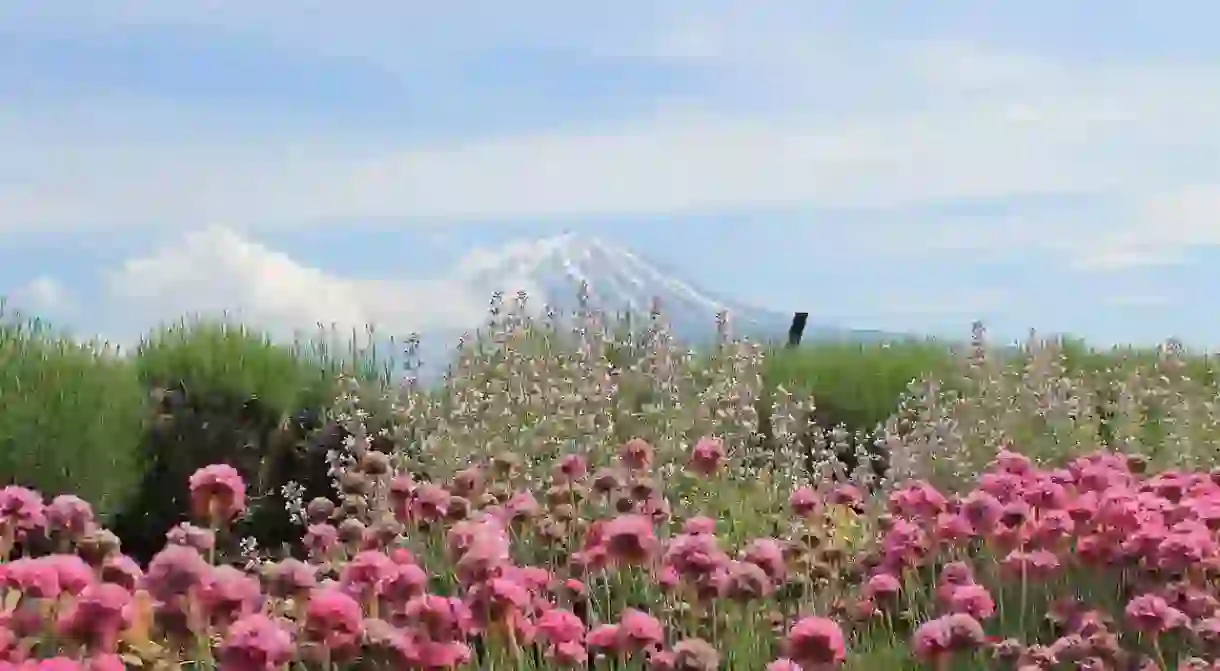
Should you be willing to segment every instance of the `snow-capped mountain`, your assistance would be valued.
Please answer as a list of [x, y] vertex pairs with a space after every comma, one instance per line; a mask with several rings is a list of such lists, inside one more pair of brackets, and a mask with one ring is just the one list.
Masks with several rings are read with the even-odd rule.
[[[646, 315], [655, 298], [678, 339], [695, 342], [703, 341], [715, 334], [715, 315], [722, 310], [729, 312], [733, 333], [761, 340], [780, 340], [785, 339], [793, 314], [749, 306], [697, 287], [637, 253], [597, 238], [568, 233], [534, 241], [516, 243], [494, 253], [482, 253], [471, 256], [459, 271], [461, 277], [473, 287], [488, 294], [501, 290], [509, 300], [519, 289], [526, 291], [533, 306], [549, 305], [565, 313], [575, 308], [581, 283], [587, 283], [591, 304], [607, 311], [628, 311]], [[806, 338], [877, 337], [873, 332], [853, 331], [811, 322], [806, 329]]]

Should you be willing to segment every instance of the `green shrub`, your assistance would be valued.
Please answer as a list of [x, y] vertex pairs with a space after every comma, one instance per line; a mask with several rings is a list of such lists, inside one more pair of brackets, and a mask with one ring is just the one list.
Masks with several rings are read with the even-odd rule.
[[91, 501], [99, 514], [106, 518], [124, 506], [142, 478], [143, 466], [139, 451], [147, 399], [131, 364], [112, 348], [79, 343], [51, 329], [45, 321], [4, 313], [0, 304], [0, 484], [17, 483], [36, 488], [49, 495], [71, 492]]
[[769, 353], [765, 373], [768, 390], [780, 385], [788, 390], [813, 395], [819, 425], [827, 428], [842, 423], [850, 430], [871, 430], [894, 413], [901, 395], [912, 381], [928, 375], [949, 377], [958, 363], [946, 345], [932, 340], [912, 340], [887, 345], [867, 343], [837, 342], [815, 343], [791, 349], [777, 348]]
[[303, 480], [297, 469], [299, 448], [309, 432], [320, 424], [321, 409], [332, 401], [338, 367], [324, 349], [276, 344], [266, 335], [227, 321], [192, 319], [154, 331], [140, 345], [132, 361], [137, 377], [158, 400], [154, 419], [143, 441], [143, 454], [149, 465], [137, 499], [116, 524], [131, 554], [138, 557], [160, 546], [165, 532], [184, 517], [187, 509], [185, 482], [196, 468], [213, 463], [229, 463], [242, 471], [250, 486], [251, 512], [246, 531], [264, 539], [278, 536], [275, 527], [284, 516], [279, 489], [286, 480]]

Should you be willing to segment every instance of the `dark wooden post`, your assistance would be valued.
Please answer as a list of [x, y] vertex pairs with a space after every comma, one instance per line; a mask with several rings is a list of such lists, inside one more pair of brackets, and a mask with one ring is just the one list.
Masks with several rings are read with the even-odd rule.
[[787, 347], [792, 348], [797, 347], [800, 343], [808, 318], [808, 312], [795, 312], [793, 320], [789, 331]]

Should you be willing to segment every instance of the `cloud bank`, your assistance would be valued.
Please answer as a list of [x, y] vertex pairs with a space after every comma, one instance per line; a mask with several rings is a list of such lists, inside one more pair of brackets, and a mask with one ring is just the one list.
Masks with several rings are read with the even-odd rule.
[[[616, 20], [597, 10], [534, 2], [513, 13], [479, 1], [469, 5], [481, 24], [438, 9], [407, 12], [387, 3], [369, 3], [377, 12], [324, 12], [324, 16], [285, 18], [275, 2], [253, 6], [222, 2], [188, 8], [140, 2], [78, 8], [8, 8], [7, 20], [39, 34], [104, 39], [97, 25], [116, 31], [192, 31], [214, 40], [266, 38], [285, 52], [408, 77], [414, 72], [410, 52], [388, 27], [401, 18], [424, 54], [472, 54], [525, 46], [665, 69], [702, 84], [685, 95], [641, 97], [631, 115], [509, 132], [471, 132], [456, 140], [382, 131], [370, 134], [314, 127], [267, 134], [216, 123], [205, 111], [131, 90], [104, 97], [41, 99], [0, 114], [0, 135], [17, 179], [0, 186], [0, 231], [107, 229], [141, 226], [196, 230], [219, 220], [241, 227], [291, 227], [363, 220], [400, 222], [602, 217], [644, 214], [698, 215], [740, 211], [893, 210], [949, 203], [1061, 196], [1110, 202], [1119, 216], [1077, 221], [1023, 221], [1024, 235], [994, 227], [963, 232], [979, 246], [1014, 244], [1059, 255], [1088, 270], [1172, 262], [1184, 248], [1219, 243], [1216, 202], [1220, 200], [1220, 65], [1208, 62], [1127, 63], [1060, 59], [955, 39], [892, 39], [852, 44], [818, 23], [823, 15], [784, 3], [780, 9], [744, 14], [724, 2], [631, 4], [635, 22]], [[70, 105], [89, 107], [101, 118], [127, 120], [103, 133], [59, 124]], [[308, 50], [322, 34], [335, 36], [322, 55]]]

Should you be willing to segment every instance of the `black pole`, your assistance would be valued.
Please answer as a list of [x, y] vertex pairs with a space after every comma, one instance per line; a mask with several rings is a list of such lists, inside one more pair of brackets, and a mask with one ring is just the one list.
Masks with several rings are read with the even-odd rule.
[[799, 345], [807, 322], [809, 313], [805, 312], [795, 312], [793, 320], [789, 331], [788, 340], [788, 347], [793, 348]]

